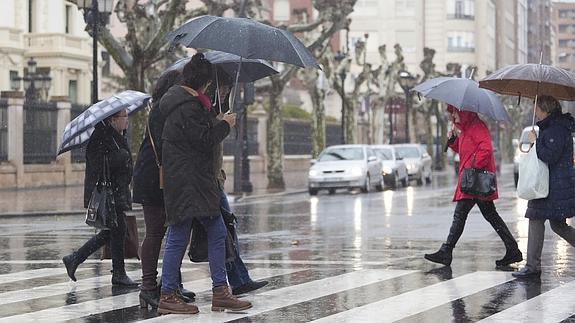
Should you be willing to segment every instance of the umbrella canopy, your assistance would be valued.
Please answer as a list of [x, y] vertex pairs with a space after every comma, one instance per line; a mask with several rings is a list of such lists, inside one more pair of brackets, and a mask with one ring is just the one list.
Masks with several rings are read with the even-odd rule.
[[497, 121], [509, 122], [512, 120], [497, 95], [491, 91], [479, 88], [479, 84], [475, 81], [463, 78], [447, 77], [439, 77], [423, 82], [412, 89], [419, 92], [428, 98], [434, 99], [454, 106], [461, 110], [479, 113], [487, 116]]
[[171, 45], [182, 44], [187, 47], [217, 50], [237, 55], [249, 59], [261, 59], [282, 62], [302, 67], [320, 68], [312, 54], [294, 35], [287, 31], [246, 18], [219, 17], [206, 15], [191, 19], [174, 31], [168, 34], [167, 39]]
[[[233, 54], [217, 51], [211, 51], [204, 54], [206, 59], [211, 63], [220, 67], [232, 78], [234, 78], [239, 69], [239, 64], [241, 60], [241, 69], [238, 81], [244, 83], [253, 82], [262, 78], [279, 73], [274, 67], [264, 60], [260, 59], [243, 59], [239, 56]], [[191, 60], [191, 57], [185, 57], [180, 59], [166, 69], [166, 72], [172, 70], [182, 70], [185, 65]]]
[[108, 117], [121, 111], [127, 108], [129, 114], [137, 111], [144, 106], [150, 97], [148, 94], [131, 90], [127, 90], [103, 100], [91, 106], [70, 122], [65, 127], [60, 148], [58, 152], [58, 155], [75, 148], [79, 148], [88, 141], [97, 123], [101, 122]]
[[571, 101], [575, 100], [575, 75], [570, 72], [560, 68], [552, 66], [539, 64], [518, 64], [504, 67], [496, 71], [483, 79], [479, 82], [479, 86], [501, 94], [528, 97], [533, 99], [537, 95], [549, 95], [554, 97], [559, 100], [566, 100]]

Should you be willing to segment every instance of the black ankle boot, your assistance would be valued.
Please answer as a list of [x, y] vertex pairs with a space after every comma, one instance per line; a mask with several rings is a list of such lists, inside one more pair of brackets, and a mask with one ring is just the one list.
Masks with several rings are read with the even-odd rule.
[[511, 250], [507, 249], [506, 253], [502, 259], [498, 260], [496, 260], [496, 265], [499, 266], [507, 266], [513, 263], [519, 262], [523, 260], [522, 254], [520, 250], [516, 248]]
[[192, 300], [194, 300], [196, 295], [194, 292], [186, 289], [181, 285], [179, 291], [180, 294]]
[[69, 277], [70, 277], [72, 281], [76, 282], [77, 280], [75, 276], [75, 272], [80, 263], [77, 256], [75, 252], [62, 258], [62, 260], [67, 270], [67, 273]]
[[156, 289], [152, 290], [142, 290], [139, 294], [140, 308], [148, 308], [148, 304], [152, 309], [156, 309], [158, 307], [160, 295], [159, 291]]
[[137, 283], [132, 280], [126, 275], [125, 271], [119, 270], [115, 271], [113, 271], [112, 278], [112, 284], [118, 286], [134, 287], [138, 286], [138, 283]]
[[450, 265], [452, 261], [452, 249], [454, 249], [446, 244], [442, 244], [441, 248], [436, 252], [431, 254], [425, 254], [424, 257], [426, 259], [433, 262], [445, 265], [446, 266], [450, 266]]

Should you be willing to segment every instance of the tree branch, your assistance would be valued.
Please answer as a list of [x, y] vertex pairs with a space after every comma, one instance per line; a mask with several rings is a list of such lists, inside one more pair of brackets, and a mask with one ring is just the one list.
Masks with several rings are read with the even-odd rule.
[[164, 12], [162, 23], [160, 27], [156, 32], [144, 50], [144, 53], [155, 56], [159, 50], [165, 43], [164, 38], [169, 31], [173, 29], [175, 20], [181, 8], [179, 7], [183, 4], [182, 0], [173, 0], [169, 2], [169, 6]]
[[123, 45], [113, 36], [107, 28], [99, 28], [98, 33], [98, 40], [100, 44], [104, 47], [123, 71], [126, 71], [130, 69], [133, 63], [133, 58]]
[[318, 20], [308, 24], [303, 24], [291, 25], [286, 28], [286, 30], [292, 33], [308, 32], [314, 30], [324, 22], [325, 22], [325, 19], [318, 19]]

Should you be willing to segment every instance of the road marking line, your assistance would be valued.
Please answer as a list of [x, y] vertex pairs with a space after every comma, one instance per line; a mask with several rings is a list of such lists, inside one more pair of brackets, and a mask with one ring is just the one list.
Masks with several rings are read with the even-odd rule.
[[[63, 266], [59, 268], [45, 268], [30, 270], [22, 271], [6, 274], [0, 275], [0, 284], [12, 283], [23, 280], [53, 276], [58, 275], [67, 274], [66, 270]], [[93, 268], [80, 268], [75, 271], [80, 272], [91, 270]]]
[[[0, 318], [0, 322], [20, 322], [33, 320], [35, 322], [53, 322], [77, 319], [82, 317], [135, 306], [139, 304], [139, 291], [131, 293], [94, 300], [80, 303], [28, 313]], [[257, 268], [250, 271], [250, 275], [256, 280], [275, 276], [287, 275], [306, 269], [279, 269]], [[212, 286], [211, 278], [205, 278], [203, 279], [188, 281], [184, 282], [185, 287], [195, 291], [197, 293], [211, 290]]]
[[355, 322], [393, 322], [461, 298], [504, 283], [513, 279], [511, 273], [497, 272], [475, 272], [463, 276], [395, 296], [362, 306], [358, 307], [313, 321], [314, 323]]
[[575, 314], [575, 303], [573, 299], [575, 295], [575, 281], [570, 282], [533, 298], [490, 316], [479, 322], [522, 322], [545, 323], [551, 323], [560, 322]]
[[211, 312], [211, 305], [201, 306], [199, 315], [169, 315], [146, 320], [146, 322], [200, 322], [204, 323], [215, 322], [225, 322], [255, 315], [321, 297], [359, 287], [391, 279], [416, 272], [411, 270], [394, 270], [372, 269], [365, 269], [300, 284], [256, 294], [247, 298], [253, 303], [254, 307], [240, 314], [230, 313]]

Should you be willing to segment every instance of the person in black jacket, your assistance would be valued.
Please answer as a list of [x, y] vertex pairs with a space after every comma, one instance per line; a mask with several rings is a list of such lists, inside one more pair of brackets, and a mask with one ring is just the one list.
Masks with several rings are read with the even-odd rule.
[[112, 255], [112, 285], [137, 286], [137, 284], [126, 275], [124, 261], [124, 242], [126, 235], [125, 211], [132, 209], [132, 199], [129, 185], [132, 177], [132, 162], [130, 149], [124, 133], [128, 126], [128, 113], [126, 109], [109, 117], [102, 122], [97, 124], [90, 138], [86, 151], [86, 161], [84, 191], [84, 208], [88, 207], [91, 196], [97, 182], [103, 173], [104, 158], [107, 157], [109, 162], [109, 168], [117, 216], [117, 226], [108, 230], [102, 230], [83, 245], [79, 250], [62, 258], [66, 267], [68, 275], [72, 280], [76, 281], [75, 272], [78, 266], [82, 263], [93, 253], [102, 247], [109, 241]]
[[575, 229], [567, 224], [566, 219], [575, 216], [575, 173], [573, 159], [573, 139], [572, 134], [575, 130], [575, 120], [571, 115], [562, 113], [560, 104], [553, 96], [540, 96], [536, 109], [537, 124], [539, 128], [539, 138], [534, 131], [529, 134], [529, 141], [536, 144], [536, 151], [538, 159], [546, 163], [549, 169], [549, 195], [545, 198], [530, 200], [525, 215], [529, 220], [527, 262], [525, 267], [512, 275], [517, 278], [538, 278], [541, 274], [541, 255], [544, 241], [545, 221], [549, 220], [551, 229], [573, 246], [575, 246]]
[[196, 218], [207, 231], [209, 268], [212, 280], [212, 311], [219, 311], [227, 309], [236, 311], [248, 309], [252, 306], [250, 302], [239, 300], [232, 295], [227, 284], [225, 261], [225, 243], [227, 232], [220, 212], [220, 193], [214, 168], [214, 160], [216, 150], [235, 124], [235, 115], [229, 113], [219, 121], [211, 115], [212, 105], [209, 98], [204, 94], [206, 89], [210, 85], [213, 71], [211, 63], [199, 52], [193, 56], [183, 70], [183, 85], [171, 87], [160, 101], [160, 108], [163, 114], [167, 116], [162, 135], [162, 160], [165, 178], [164, 195], [166, 210], [166, 223], [169, 227], [166, 242], [162, 270], [162, 287], [158, 313], [196, 314], [199, 310], [195, 305], [184, 303], [177, 293], [181, 263], [190, 240], [192, 221]]

